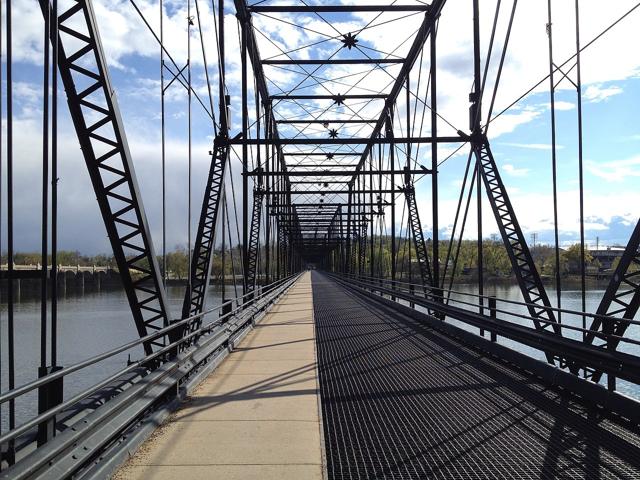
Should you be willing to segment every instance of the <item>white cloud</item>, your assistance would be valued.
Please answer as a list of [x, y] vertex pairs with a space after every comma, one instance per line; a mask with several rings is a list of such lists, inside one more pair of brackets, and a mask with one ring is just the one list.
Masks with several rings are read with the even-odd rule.
[[[158, 60], [159, 47], [128, 0], [95, 0], [101, 35], [109, 66], [129, 72], [135, 81], [121, 88], [121, 94], [142, 97], [152, 103], [158, 101], [157, 77], [148, 79], [147, 67]], [[457, 128], [468, 129], [468, 101], [472, 72], [471, 9], [467, 0], [449, 0], [442, 13], [438, 35], [438, 112]], [[493, 114], [507, 106], [548, 73], [546, 11], [536, 2], [520, 2]], [[640, 22], [639, 9], [582, 53], [582, 73], [586, 101], [600, 102], [622, 93], [622, 88], [614, 83], [637, 75], [640, 64], [639, 56], [610, 54], [636, 36]], [[125, 120], [152, 226], [157, 232], [157, 192], [159, 144], [139, 133], [157, 127], [155, 117], [140, 114], [141, 122], [136, 122], [131, 111]], [[337, 34], [334, 28], [344, 32], [353, 31], [374, 18], [376, 14], [363, 14], [348, 21], [328, 25], [316, 16], [296, 17], [309, 30], [303, 30], [255, 15], [255, 24], [286, 52]], [[42, 60], [42, 18], [34, 12], [32, 0], [14, 1], [15, 17], [20, 19], [20, 29], [14, 29], [15, 60], [39, 64]], [[82, 165], [75, 135], [68, 132], [64, 158], [75, 158], [75, 170], [63, 172], [61, 189], [74, 201], [76, 218], [94, 218], [96, 210], [82, 210], [93, 196], [86, 178], [76, 173]], [[549, 192], [522, 192], [511, 197], [525, 231], [549, 229], [552, 209]], [[583, 0], [581, 4], [583, 45], [635, 4], [635, 0], [619, 0], [603, 9], [600, 0]], [[414, 33], [424, 16], [417, 15], [405, 20], [367, 29], [358, 36], [362, 43], [387, 53]], [[181, 67], [187, 59], [186, 2], [170, 1], [165, 20], [165, 42], [169, 52]], [[492, 139], [513, 132], [535, 120], [545, 120], [549, 106], [540, 95], [533, 105], [519, 104], [497, 119], [488, 131]], [[554, 47], [556, 64], [560, 64], [575, 52], [572, 2], [554, 2]], [[232, 2], [227, 2], [227, 80], [233, 97], [234, 127], [238, 126], [240, 63], [237, 28]], [[587, 203], [589, 214], [605, 219], [629, 205], [640, 205], [640, 199], [633, 193], [618, 192], [615, 199], [626, 196], [624, 202], [615, 201], [602, 194], [591, 194]], [[342, 92], [363, 78], [366, 68], [359, 67], [360, 74], [349, 76], [356, 70], [342, 66], [321, 69], [316, 74], [329, 91]], [[600, 163], [586, 163], [591, 174], [612, 181], [638, 175], [638, 161]], [[171, 180], [176, 198], [184, 199], [184, 186], [185, 142], [176, 139], [169, 148], [174, 170]], [[363, 93], [388, 89], [400, 67], [394, 67], [387, 71], [377, 68], [350, 92]], [[490, 100], [508, 15], [507, 8], [502, 9], [484, 101], [485, 114]], [[217, 63], [212, 12], [206, 2], [200, 2], [208, 59], [212, 73]], [[576, 232], [577, 201], [574, 190], [562, 193], [563, 213], [561, 223], [566, 231]], [[305, 77], [307, 73], [271, 68], [268, 76], [284, 90], [290, 89]], [[202, 59], [197, 27], [192, 29], [192, 60], [198, 91], [203, 92]], [[495, 0], [482, 1], [481, 24], [483, 39], [487, 39], [492, 25]], [[138, 0], [138, 4], [154, 30], [158, 31], [158, 2], [150, 0]], [[33, 124], [20, 141], [33, 150], [23, 157], [38, 159], [38, 148], [32, 138], [40, 138], [36, 115]], [[26, 104], [38, 101], [39, 91], [31, 86], [15, 84], [16, 94]], [[262, 56], [282, 55], [279, 48], [258, 35], [258, 41]], [[332, 39], [320, 45], [322, 52], [313, 52], [313, 56], [330, 55], [341, 44]], [[546, 151], [548, 144], [532, 141], [505, 145]], [[429, 61], [425, 54], [419, 98], [425, 98]], [[328, 93], [316, 82], [306, 81], [300, 93]], [[528, 171], [508, 164], [501, 167], [507, 176], [524, 176]], [[358, 111], [363, 116], [377, 118], [380, 108], [371, 106]], [[575, 103], [557, 100], [555, 108], [561, 111], [575, 109]], [[184, 217], [184, 205], [177, 201], [174, 220]], [[438, 125], [441, 135], [450, 135], [451, 129], [441, 120]], [[549, 82], [543, 82], [533, 93], [548, 94]], [[572, 86], [566, 80], [559, 88], [560, 94], [572, 91]], [[393, 53], [403, 56], [411, 44], [410, 40]], [[293, 108], [282, 111], [291, 119], [302, 111]], [[400, 101], [397, 118], [402, 120], [407, 110]], [[312, 53], [308, 48], [295, 53], [301, 58], [308, 58]], [[441, 158], [454, 149], [443, 145], [439, 149]], [[200, 137], [201, 148], [210, 149], [210, 140]], [[442, 213], [452, 213], [449, 203], [442, 201]], [[431, 125], [426, 121], [423, 129], [415, 135], [428, 134]], [[593, 221], [593, 228], [606, 228], [606, 223]], [[417, 67], [411, 77], [415, 89], [418, 76]], [[176, 240], [184, 238], [182, 230], [176, 229]], [[483, 57], [489, 42], [482, 41]], [[458, 155], [465, 156], [469, 149], [463, 148]], [[174, 116], [185, 116], [183, 112], [170, 112]], [[494, 227], [486, 227], [485, 232], [497, 231]], [[276, 93], [275, 84], [270, 84], [271, 93]], [[426, 203], [423, 212], [431, 211]]]
[[590, 102], [594, 103], [598, 103], [607, 100], [611, 97], [622, 93], [623, 89], [617, 86], [603, 87], [596, 85], [591, 85], [586, 88], [583, 94], [584, 99]]
[[517, 168], [510, 164], [503, 164], [502, 169], [509, 175], [515, 177], [523, 177], [527, 176], [530, 170], [527, 168]]
[[[554, 107], [556, 111], [567, 111], [572, 110], [576, 108], [576, 106], [574, 103], [566, 101], [556, 100], [554, 103]], [[551, 104], [550, 102], [542, 104], [545, 108], [549, 109], [551, 108]]]
[[[510, 143], [504, 142], [506, 143], [499, 143], [499, 145], [511, 147], [530, 149], [539, 150], [551, 150], [552, 148], [551, 144], [533, 143]], [[562, 149], [565, 147], [562, 145], [556, 145], [556, 149]]]
[[[637, 224], [640, 213], [640, 192], [626, 192], [614, 195], [597, 193], [588, 189], [584, 194], [585, 210], [585, 230], [602, 232], [601, 238], [608, 238], [613, 232], [608, 235], [614, 221], [621, 221], [629, 226]], [[525, 235], [535, 231], [541, 234], [552, 232], [554, 228], [553, 217], [553, 197], [547, 192], [528, 192], [520, 191], [515, 195], [514, 188], [508, 187], [508, 192], [518, 220]], [[576, 239], [579, 235], [579, 190], [573, 189], [558, 192], [559, 231], [562, 236]], [[443, 199], [439, 205], [440, 226], [450, 234], [457, 206], [457, 199]], [[500, 234], [490, 206], [485, 194], [482, 201], [483, 215], [483, 235]], [[472, 204], [468, 214], [464, 238], [472, 239], [477, 237], [476, 218], [476, 207]], [[421, 211], [428, 212], [431, 207], [429, 194], [422, 192], [417, 196]], [[425, 233], [431, 229], [430, 216], [425, 215], [422, 219]], [[627, 239], [615, 239], [624, 242]]]
[[631, 177], [640, 177], [640, 156], [636, 156], [628, 159], [612, 161], [602, 163], [598, 163], [591, 161], [586, 161], [586, 169], [592, 174], [609, 182], [621, 182]]

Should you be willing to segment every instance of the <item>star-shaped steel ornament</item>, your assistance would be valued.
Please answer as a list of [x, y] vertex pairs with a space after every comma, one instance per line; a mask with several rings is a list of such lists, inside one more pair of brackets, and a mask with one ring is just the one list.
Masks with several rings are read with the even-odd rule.
[[358, 42], [358, 41], [355, 36], [354, 36], [350, 33], [343, 35], [342, 34], [343, 38], [341, 41], [344, 43], [343, 48], [347, 47], [350, 51], [353, 47], [355, 47]]
[[329, 137], [332, 138], [337, 138], [338, 136], [338, 134], [337, 129], [330, 129], [329, 132]]
[[334, 158], [334, 154], [332, 153], [327, 153], [326, 156], [327, 159], [332, 159]]
[[343, 95], [339, 94], [334, 97], [333, 98], [335, 104], [337, 105], [341, 105], [345, 103], [346, 97]]

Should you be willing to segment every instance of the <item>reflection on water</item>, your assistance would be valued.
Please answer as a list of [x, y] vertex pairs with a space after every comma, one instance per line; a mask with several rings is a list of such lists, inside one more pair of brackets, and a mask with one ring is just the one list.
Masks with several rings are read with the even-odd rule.
[[[68, 366], [127, 343], [138, 338], [136, 330], [124, 291], [118, 289], [78, 295], [60, 299], [58, 305], [58, 364]], [[15, 386], [22, 385], [37, 378], [37, 369], [40, 363], [40, 301], [35, 299], [23, 301], [14, 305], [16, 372]], [[64, 378], [65, 399], [105, 378], [125, 366], [128, 358], [137, 359], [143, 355], [142, 347], [136, 347]], [[2, 349], [1, 355], [2, 391], [8, 390], [6, 341], [7, 329], [7, 304], [0, 304]], [[16, 422], [34, 415], [37, 409], [37, 393], [33, 392], [16, 401]], [[167, 297], [173, 318], [179, 318], [184, 294], [184, 287], [168, 286]], [[222, 291], [219, 287], [211, 287], [206, 305], [211, 308], [221, 303]], [[2, 407], [2, 429], [7, 429], [7, 405]], [[226, 286], [226, 298], [235, 297], [234, 286]]]
[[[124, 292], [116, 290], [67, 297], [59, 301], [59, 364], [68, 366], [138, 338]], [[16, 385], [21, 385], [36, 378], [39, 358], [40, 303], [36, 300], [25, 300], [15, 306]], [[90, 386], [126, 365], [127, 358], [136, 359], [142, 357], [142, 347], [136, 347], [65, 378], [65, 399]], [[523, 301], [517, 285], [485, 285], [485, 294], [508, 300]], [[36, 393], [32, 393], [16, 402], [17, 423], [36, 414]], [[1, 305], [2, 318], [0, 322], [2, 343], [2, 392], [7, 390], [6, 334], [7, 330], [6, 305]], [[168, 299], [174, 318], [178, 317], [181, 309], [184, 287], [168, 287]], [[579, 290], [567, 290], [562, 293], [562, 307], [571, 310], [581, 310], [581, 295]], [[605, 290], [591, 290], [586, 293], [587, 311], [595, 312]], [[459, 285], [454, 288], [461, 293], [453, 295], [451, 299], [475, 302], [474, 298], [460, 294], [469, 293], [477, 293], [477, 287], [472, 285]], [[499, 337], [499, 342], [535, 357], [544, 360], [541, 352]], [[640, 398], [640, 387], [619, 381], [618, 390], [628, 395]], [[207, 306], [214, 306], [221, 302], [221, 290], [210, 288]], [[527, 315], [526, 309], [520, 306], [499, 302], [497, 308]], [[563, 315], [562, 323], [581, 327], [583, 317], [574, 315]], [[619, 350], [640, 356], [640, 347], [621, 344]], [[629, 338], [640, 339], [640, 326], [635, 325], [628, 330]], [[7, 406], [2, 408], [2, 428], [7, 429]], [[234, 286], [226, 286], [227, 297], [235, 297]], [[579, 338], [581, 333], [566, 331], [564, 335]], [[547, 292], [552, 301], [556, 298], [555, 291], [549, 288]], [[477, 334], [477, 329], [458, 323], [462, 327]], [[523, 318], [522, 323], [528, 324]]]

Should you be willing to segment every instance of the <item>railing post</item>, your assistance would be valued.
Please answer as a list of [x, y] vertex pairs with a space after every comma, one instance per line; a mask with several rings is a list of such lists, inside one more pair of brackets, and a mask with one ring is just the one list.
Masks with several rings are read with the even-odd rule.
[[[60, 377], [38, 388], [38, 413], [41, 414], [62, 403], [63, 399], [63, 381], [64, 377]], [[54, 437], [56, 433], [56, 418], [55, 416], [38, 425], [37, 442], [38, 447], [42, 446]], [[39, 379], [62, 369], [62, 366], [51, 366], [49, 367], [39, 367], [38, 371]]]
[[[415, 294], [415, 285], [412, 283], [411, 283], [409, 288], [411, 296]], [[415, 304], [414, 302], [410, 302], [410, 306], [411, 308], [415, 308]]]
[[[616, 376], [611, 374], [612, 373], [607, 373], [607, 387], [610, 392], [612, 392], [616, 390]], [[612, 352], [616, 351], [616, 347], [613, 342], [610, 341], [610, 339], [607, 339], [607, 349]]]
[[[488, 305], [490, 312], [490, 316], [493, 320], [497, 319], [497, 300], [495, 296], [490, 296], [488, 299]], [[495, 332], [496, 331], [491, 331], [490, 334], [490, 339], [493, 343], [497, 341], [497, 336]]]

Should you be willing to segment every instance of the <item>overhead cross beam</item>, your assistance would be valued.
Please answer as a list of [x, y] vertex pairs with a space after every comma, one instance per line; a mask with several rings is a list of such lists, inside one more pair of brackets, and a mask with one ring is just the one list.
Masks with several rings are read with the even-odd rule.
[[428, 12], [432, 9], [430, 5], [422, 4], [414, 5], [303, 5], [262, 5], [250, 6], [249, 11], [255, 13], [341, 13], [364, 12]]

